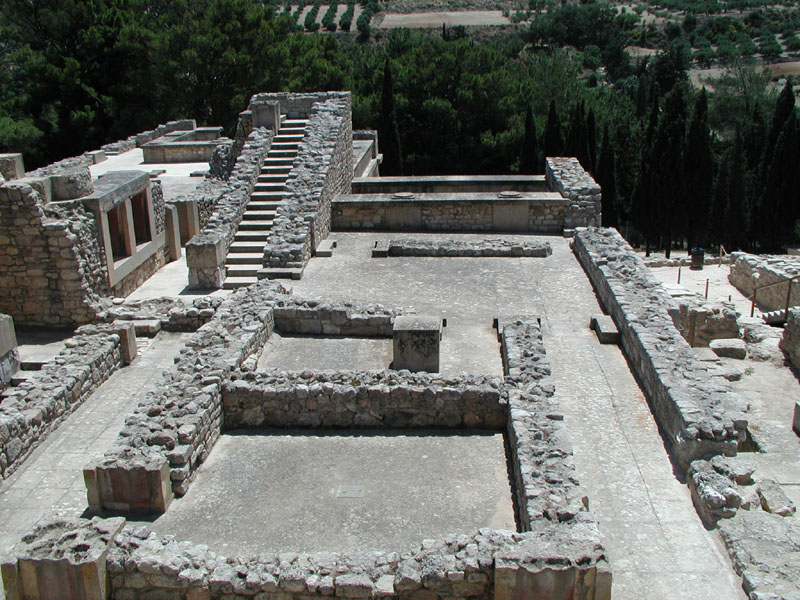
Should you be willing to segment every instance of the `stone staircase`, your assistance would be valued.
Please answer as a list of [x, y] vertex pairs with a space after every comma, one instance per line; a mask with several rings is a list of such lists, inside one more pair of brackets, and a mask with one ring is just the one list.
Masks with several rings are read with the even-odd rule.
[[237, 232], [229, 249], [226, 261], [226, 278], [223, 285], [225, 289], [234, 289], [250, 285], [258, 280], [258, 273], [262, 268], [263, 253], [278, 205], [283, 196], [288, 175], [297, 156], [299, 146], [303, 138], [307, 119], [282, 119], [281, 127], [272, 142], [254, 190], [248, 203]]
[[[779, 310], [762, 313], [762, 318], [765, 323], [771, 325], [782, 325], [786, 323], [787, 319], [787, 311], [783, 309]], [[789, 308], [800, 308], [800, 307], [796, 306]]]

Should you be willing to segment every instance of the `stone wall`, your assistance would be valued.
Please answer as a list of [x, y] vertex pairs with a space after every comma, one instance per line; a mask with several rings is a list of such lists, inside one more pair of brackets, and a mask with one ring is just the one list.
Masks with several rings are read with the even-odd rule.
[[[733, 261], [730, 272], [729, 281], [747, 297], [752, 297], [754, 287], [776, 283], [778, 284], [757, 291], [757, 304], [767, 310], [782, 310], [786, 308], [788, 283], [780, 283], [789, 278], [800, 275], [800, 257], [789, 255], [767, 256], [760, 256], [744, 253], [735, 252], [731, 254]], [[800, 280], [795, 280], [793, 284], [789, 306], [800, 306]]]
[[547, 257], [553, 253], [549, 242], [523, 242], [500, 239], [487, 239], [471, 242], [466, 242], [455, 240], [438, 240], [409, 239], [405, 240], [390, 240], [386, 247], [386, 256], [391, 257], [413, 256], [420, 257]]
[[708, 300], [698, 294], [680, 296], [675, 299], [680, 311], [681, 332], [683, 336], [692, 347], [708, 347], [711, 341], [718, 339], [730, 339], [739, 337], [739, 325], [737, 321], [738, 314], [731, 303]]
[[211, 296], [202, 296], [194, 299], [189, 305], [178, 299], [165, 297], [127, 302], [123, 304], [117, 304], [104, 300], [102, 311], [98, 313], [98, 320], [109, 323], [119, 320], [126, 321], [146, 320], [159, 322], [160, 329], [167, 331], [194, 332], [211, 319], [222, 302], [222, 298]]
[[87, 323], [93, 321], [100, 295], [108, 292], [108, 275], [101, 251], [95, 218], [76, 203], [73, 207], [44, 208], [41, 196], [31, 185], [15, 182], [0, 186], [0, 285], [4, 291], [0, 300], [0, 310], [13, 316], [17, 324], [64, 325]]
[[40, 524], [15, 549], [15, 556], [4, 560], [2, 568], [7, 600], [23, 600], [23, 591], [49, 584], [66, 590], [75, 587], [85, 591], [86, 598], [192, 600], [266, 599], [278, 596], [284, 600], [305, 600], [328, 597], [344, 599], [377, 598], [412, 600], [547, 598], [551, 600], [607, 600], [610, 596], [611, 579], [604, 556], [583, 539], [565, 536], [564, 527], [554, 526], [548, 531], [520, 533], [482, 529], [470, 535], [452, 535], [426, 541], [404, 552], [371, 551], [339, 553], [264, 553], [257, 556], [222, 556], [205, 546], [151, 533], [146, 526], [125, 525], [123, 518], [76, 520], [56, 519]]
[[793, 366], [800, 371], [800, 309], [790, 309], [787, 320], [780, 343], [780, 347], [786, 355]]
[[360, 303], [328, 303], [317, 300], [298, 297], [288, 297], [277, 300], [274, 305], [274, 318], [276, 328], [280, 333], [314, 335], [335, 335], [361, 337], [391, 337], [394, 318], [400, 313], [397, 309], [386, 308], [381, 305], [372, 305]]
[[551, 190], [559, 192], [562, 196], [572, 201], [565, 214], [565, 228], [592, 226], [600, 226], [602, 220], [601, 211], [601, 189], [588, 172], [585, 171], [576, 158], [560, 157], [547, 157], [546, 162], [546, 179]]
[[330, 93], [326, 100], [315, 104], [308, 114], [305, 136], [298, 149], [298, 154], [286, 184], [285, 193], [279, 205], [264, 253], [263, 264], [265, 268], [303, 268], [320, 242], [327, 237], [331, 227], [331, 203], [335, 195], [349, 192], [352, 179], [352, 131], [350, 93]]
[[699, 361], [675, 326], [676, 307], [661, 284], [655, 280], [641, 260], [615, 230], [589, 228], [578, 231], [573, 244], [574, 251], [591, 281], [603, 307], [613, 318], [621, 334], [622, 347], [634, 372], [644, 389], [654, 415], [679, 464], [685, 469], [695, 459], [717, 454], [735, 454], [739, 443], [747, 437], [747, 422], [741, 411], [739, 398], [732, 392], [728, 381], [710, 374], [708, 367]]
[[115, 445], [107, 451], [103, 459], [86, 467], [84, 471], [90, 506], [130, 512], [165, 511], [174, 493], [182, 496], [188, 488], [190, 479], [211, 450], [222, 429], [222, 414], [221, 383], [250, 356], [261, 350], [274, 329], [272, 305], [276, 294], [282, 290], [281, 285], [265, 280], [247, 288], [235, 292], [218, 307], [213, 318], [195, 333], [182, 351], [174, 367], [165, 373], [158, 391], [150, 393], [127, 420]]
[[68, 341], [67, 346], [55, 359], [43, 365], [42, 369], [17, 386], [6, 390], [0, 398], [0, 475], [6, 479], [33, 449], [97, 387], [122, 365], [120, 338], [109, 324], [105, 329], [95, 329], [90, 333], [82, 333], [79, 328], [76, 335]]
[[[264, 160], [272, 142], [273, 132], [263, 128], [256, 128], [248, 137], [236, 161], [233, 171], [222, 189], [222, 193], [217, 199], [206, 204], [214, 204], [214, 209], [202, 231], [186, 243], [186, 257], [189, 270], [189, 285], [194, 288], [207, 289], [216, 289], [221, 287], [225, 277], [224, 262], [260, 173]], [[213, 197], [204, 190], [203, 195]], [[214, 186], [213, 193], [220, 189]]]
[[289, 372], [273, 370], [242, 374], [223, 385], [224, 424], [226, 428], [253, 427], [383, 427], [388, 428], [431, 427], [500, 429], [507, 421], [506, 403], [501, 390], [501, 379], [489, 377], [466, 377], [450, 378], [422, 373], [410, 373], [402, 371], [385, 371]]
[[557, 193], [539, 192], [522, 193], [506, 192], [514, 197], [504, 197], [497, 193], [401, 193], [395, 194], [355, 194], [339, 197], [333, 202], [332, 226], [337, 230], [430, 231], [515, 231], [561, 234], [564, 228], [570, 203]]

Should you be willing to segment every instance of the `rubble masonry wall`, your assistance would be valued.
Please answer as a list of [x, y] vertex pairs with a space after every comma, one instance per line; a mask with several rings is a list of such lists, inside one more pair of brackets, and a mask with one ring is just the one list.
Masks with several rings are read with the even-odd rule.
[[621, 334], [621, 343], [632, 369], [643, 387], [655, 418], [670, 444], [679, 464], [686, 469], [693, 460], [709, 455], [736, 453], [738, 442], [747, 438], [747, 422], [740, 409], [738, 398], [724, 379], [710, 374], [707, 367], [696, 358], [688, 344], [678, 331], [671, 316], [677, 309], [661, 284], [654, 279], [642, 262], [616, 230], [590, 228], [577, 231], [573, 244], [574, 251], [585, 270], [604, 308], [613, 318]]

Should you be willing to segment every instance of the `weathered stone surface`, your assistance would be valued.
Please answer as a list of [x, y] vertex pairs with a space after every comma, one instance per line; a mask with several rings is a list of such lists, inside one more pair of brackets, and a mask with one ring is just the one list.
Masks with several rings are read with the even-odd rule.
[[393, 368], [397, 370], [406, 369], [413, 372], [421, 371], [438, 372], [439, 368], [439, 360], [440, 342], [442, 334], [442, 323], [440, 318], [420, 315], [403, 315], [395, 318], [393, 326]]
[[393, 240], [388, 242], [387, 254], [391, 257], [399, 256], [462, 257], [545, 257], [552, 254], [552, 250], [548, 242], [516, 242], [500, 239], [487, 239], [476, 242], [466, 242], [455, 240], [407, 240], [398, 241]]
[[[756, 300], [758, 305], [770, 310], [783, 310], [786, 306], [788, 284], [785, 280], [800, 274], [800, 256], [784, 255], [772, 256], [766, 255], [758, 256], [740, 252], [735, 252], [731, 254], [734, 261], [731, 267], [729, 281], [747, 297], [751, 298], [755, 287], [770, 285], [756, 292]], [[789, 307], [800, 306], [800, 283], [795, 281], [792, 286]]]
[[709, 346], [719, 357], [743, 360], [747, 354], [746, 345], [743, 339], [717, 339], [710, 342]]
[[764, 511], [738, 511], [736, 517], [719, 522], [721, 535], [736, 570], [742, 578], [742, 584], [745, 591], [752, 598], [797, 598], [800, 594], [800, 524], [796, 518], [784, 518]]
[[546, 157], [546, 178], [550, 189], [559, 192], [564, 197], [572, 201], [566, 213], [564, 220], [564, 229], [572, 229], [578, 227], [599, 226], [602, 220], [601, 209], [601, 188], [584, 169], [576, 158], [568, 157]]
[[738, 315], [733, 306], [727, 303], [708, 300], [697, 294], [683, 295], [676, 299], [680, 312], [681, 333], [692, 347], [706, 347], [714, 340], [720, 339], [737, 338], [739, 334]]
[[687, 473], [689, 487], [692, 493], [692, 499], [699, 514], [708, 527], [714, 527], [720, 519], [733, 517], [742, 502], [742, 498], [736, 486], [735, 480], [732, 476], [732, 472], [724, 463], [718, 460], [713, 463], [705, 460], [698, 460], [692, 462]]
[[737, 396], [731, 392], [729, 383], [722, 378], [710, 376], [709, 366], [699, 360], [675, 326], [677, 308], [661, 284], [655, 280], [636, 254], [615, 230], [590, 228], [577, 231], [573, 245], [574, 251], [587, 273], [604, 307], [613, 317], [620, 330], [623, 348], [631, 365], [642, 384], [656, 419], [670, 441], [679, 462], [685, 469], [695, 459], [714, 454], [735, 454], [739, 441], [746, 439], [747, 422], [742, 413]]
[[120, 337], [108, 328], [82, 331], [68, 341], [67, 346], [53, 361], [47, 363], [24, 382], [6, 391], [0, 406], [0, 475], [6, 479], [37, 445], [98, 386], [122, 365]]
[[[350, 92], [330, 92], [326, 94], [298, 94], [296, 100], [291, 100], [294, 106], [310, 106], [305, 113], [308, 119], [303, 140], [286, 184], [284, 195], [278, 207], [263, 257], [264, 268], [303, 268], [312, 255], [312, 251], [331, 231], [331, 202], [336, 194], [349, 193], [353, 176], [352, 130]], [[251, 103], [276, 99], [281, 103], [281, 109], [291, 101], [280, 94], [258, 94], [251, 99]]]
[[761, 502], [761, 506], [764, 511], [785, 517], [793, 516], [797, 510], [794, 504], [783, 491], [779, 483], [771, 479], [764, 479], [758, 481], [758, 492]]
[[800, 308], [795, 308], [790, 310], [780, 343], [780, 348], [786, 355], [791, 363], [796, 369], [800, 370]]

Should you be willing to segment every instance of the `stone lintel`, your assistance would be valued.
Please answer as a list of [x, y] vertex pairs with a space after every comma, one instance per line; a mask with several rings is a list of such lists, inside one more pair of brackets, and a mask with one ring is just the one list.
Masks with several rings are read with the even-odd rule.
[[150, 180], [149, 173], [145, 171], [131, 170], [133, 171], [112, 171], [100, 177], [94, 184], [94, 192], [81, 200], [85, 206], [95, 212], [107, 212], [114, 207], [149, 187]]

